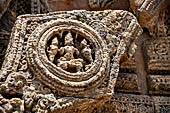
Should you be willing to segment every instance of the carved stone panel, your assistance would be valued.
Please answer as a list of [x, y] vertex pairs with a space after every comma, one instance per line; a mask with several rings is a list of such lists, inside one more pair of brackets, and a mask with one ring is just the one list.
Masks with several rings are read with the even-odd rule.
[[[159, 37], [161, 38], [157, 38], [152, 40], [147, 40], [144, 45], [146, 51], [147, 57], [148, 55], [147, 61], [148, 67], [148, 71], [151, 73], [157, 70], [157, 71], [161, 71], [162, 69], [162, 72], [165, 72], [169, 71], [170, 67], [170, 59], [169, 61], [170, 55], [170, 37]], [[168, 73], [164, 73], [166, 74]]]
[[149, 83], [150, 91], [149, 90], [150, 94], [161, 94], [164, 95], [162, 94], [166, 95], [170, 94], [169, 90], [170, 92], [170, 76], [168, 75], [149, 75], [148, 79]]
[[136, 93], [140, 93], [140, 90], [138, 86], [137, 75], [132, 73], [119, 73], [119, 75], [116, 83], [115, 90], [121, 92]]
[[156, 110], [155, 109], [156, 113], [169, 113], [170, 111], [170, 98], [168, 97], [162, 97], [157, 96], [153, 97], [153, 99], [155, 103], [155, 108]]
[[146, 58], [145, 56], [147, 63], [147, 70], [149, 74], [148, 80], [150, 89], [150, 93], [153, 94], [170, 94], [169, 89], [170, 91], [170, 75], [169, 77], [170, 71], [170, 59], [169, 61], [170, 55], [170, 37], [162, 37], [155, 39], [151, 40], [147, 40], [144, 44], [145, 49], [144, 49], [146, 53]]
[[113, 96], [111, 100], [105, 103], [106, 104], [102, 106], [102, 107], [95, 110], [94, 109], [94, 113], [155, 113], [154, 106], [154, 100], [149, 96], [128, 94], [124, 94], [118, 93], [120, 94], [116, 94], [114, 97]]
[[129, 54], [134, 53], [135, 48], [134, 41], [143, 32], [136, 19], [131, 13], [122, 10], [116, 11], [107, 10], [109, 11], [100, 11], [96, 12], [82, 11], [58, 12], [41, 15], [26, 15], [18, 17], [18, 19], [13, 29], [5, 60], [2, 67], [0, 75], [1, 82], [0, 92], [2, 95], [21, 96], [25, 103], [25, 112], [60, 112], [65, 113], [76, 110], [89, 113], [97, 106], [101, 106], [106, 102], [110, 100], [114, 94], [114, 88], [118, 76], [120, 59], [123, 54]]

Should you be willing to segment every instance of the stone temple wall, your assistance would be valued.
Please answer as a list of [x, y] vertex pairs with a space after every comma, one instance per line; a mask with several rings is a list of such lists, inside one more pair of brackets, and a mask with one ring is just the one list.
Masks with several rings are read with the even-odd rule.
[[170, 113], [170, 0], [1, 0], [0, 3], [0, 90], [0, 113], [90, 113]]

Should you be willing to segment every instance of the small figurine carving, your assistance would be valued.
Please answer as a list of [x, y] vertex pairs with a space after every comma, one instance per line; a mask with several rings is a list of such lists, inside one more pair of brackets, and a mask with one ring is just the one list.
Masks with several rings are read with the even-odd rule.
[[56, 36], [52, 41], [52, 44], [51, 44], [49, 49], [51, 49], [46, 51], [48, 51], [49, 59], [52, 63], [53, 62], [56, 54], [58, 53], [58, 40]]
[[92, 64], [93, 60], [92, 55], [92, 51], [89, 46], [91, 45], [88, 45], [86, 40], [85, 39], [81, 42], [80, 47], [82, 48], [81, 53], [83, 57], [87, 60], [89, 60], [87, 61], [91, 64], [87, 65], [86, 64], [85, 70], [89, 69], [89, 68]]
[[73, 40], [72, 34], [69, 32], [65, 37], [65, 41], [64, 46], [66, 47], [61, 47], [59, 50], [61, 56], [64, 55], [64, 56], [57, 60], [59, 61], [57, 61], [58, 63], [57, 65], [63, 69], [65, 70], [69, 69], [76, 68], [76, 71], [79, 72], [80, 72], [83, 66], [82, 63], [83, 61], [84, 60], [79, 58], [77, 59], [74, 58], [74, 52], [78, 57], [79, 53], [79, 50], [72, 45], [74, 45]]

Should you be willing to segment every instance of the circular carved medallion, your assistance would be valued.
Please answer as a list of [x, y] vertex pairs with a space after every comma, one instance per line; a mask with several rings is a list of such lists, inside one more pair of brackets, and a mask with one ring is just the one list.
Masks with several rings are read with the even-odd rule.
[[30, 65], [32, 71], [40, 81], [47, 85], [58, 92], [62, 95], [82, 95], [86, 92], [89, 92], [100, 86], [107, 75], [107, 72], [109, 68], [109, 55], [106, 50], [106, 46], [104, 42], [101, 38], [96, 31], [89, 26], [83, 23], [73, 20], [59, 20], [61, 19], [53, 21], [47, 22], [39, 27], [30, 35], [27, 56], [28, 54], [28, 61]]

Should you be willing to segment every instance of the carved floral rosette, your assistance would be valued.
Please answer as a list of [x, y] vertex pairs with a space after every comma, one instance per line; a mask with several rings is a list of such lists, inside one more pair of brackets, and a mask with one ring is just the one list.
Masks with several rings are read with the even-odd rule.
[[[119, 70], [119, 62], [122, 54], [126, 54], [130, 55], [134, 53], [135, 47], [134, 41], [142, 32], [142, 30], [134, 16], [129, 12], [120, 10], [116, 11], [107, 10], [105, 11], [90, 12], [88, 11], [79, 11], [57, 12], [40, 15], [27, 15], [19, 16], [13, 29], [5, 60], [3, 64], [0, 76], [1, 80], [1, 86], [0, 91], [2, 94], [21, 95], [25, 105], [25, 111], [40, 112], [68, 112], [72, 109], [78, 109], [82, 112], [88, 112], [98, 105], [102, 105], [107, 101], [109, 101], [114, 94], [114, 89]], [[18, 76], [19, 80], [14, 76]], [[8, 83], [12, 79], [13, 82]], [[92, 106], [89, 108], [89, 103]]]

